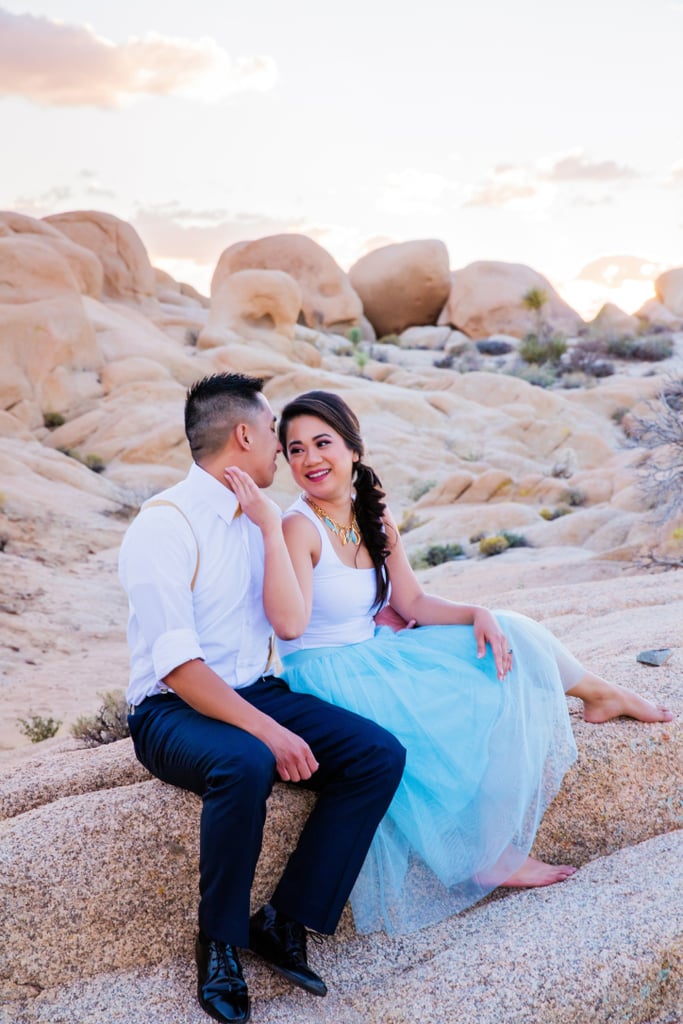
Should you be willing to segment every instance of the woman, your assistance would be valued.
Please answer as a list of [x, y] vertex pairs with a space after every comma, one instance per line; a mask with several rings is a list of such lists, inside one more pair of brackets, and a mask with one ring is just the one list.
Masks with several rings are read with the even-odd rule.
[[[670, 720], [670, 713], [587, 672], [545, 628], [523, 616], [457, 604], [424, 593], [411, 569], [376, 475], [363, 461], [363, 445], [356, 416], [338, 395], [314, 390], [287, 404], [280, 420], [280, 442], [302, 494], [284, 518], [285, 537], [310, 618], [306, 631], [297, 639], [279, 641], [284, 676], [293, 690], [309, 692], [380, 722], [401, 740], [409, 752], [402, 783], [377, 833], [351, 898], [357, 930], [409, 931], [434, 922], [470, 905], [498, 886], [540, 886], [564, 880], [576, 871], [571, 865], [547, 865], [528, 856], [536, 830], [576, 753], [564, 692], [584, 699], [586, 720], [599, 722], [624, 713], [648, 721]], [[384, 625], [376, 628], [373, 616], [389, 602], [398, 614], [421, 628], [395, 631]]]

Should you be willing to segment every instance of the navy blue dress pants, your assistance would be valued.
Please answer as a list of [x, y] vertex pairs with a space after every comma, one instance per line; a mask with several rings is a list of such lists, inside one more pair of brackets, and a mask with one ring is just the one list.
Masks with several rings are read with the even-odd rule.
[[[239, 690], [239, 695], [307, 742], [320, 765], [310, 780], [293, 784], [313, 790], [319, 795], [270, 902], [280, 912], [314, 930], [329, 934], [334, 931], [376, 830], [400, 781], [405, 761], [405, 749], [389, 732], [371, 721], [308, 695], [292, 693], [285, 682], [271, 675]], [[242, 729], [202, 715], [171, 692], [146, 699], [128, 719], [138, 760], [154, 775], [166, 782], [196, 793], [202, 798], [200, 837], [200, 884], [199, 927], [207, 937], [242, 947], [247, 947], [250, 892], [262, 841], [267, 799], [277, 778], [273, 753], [263, 742]]]

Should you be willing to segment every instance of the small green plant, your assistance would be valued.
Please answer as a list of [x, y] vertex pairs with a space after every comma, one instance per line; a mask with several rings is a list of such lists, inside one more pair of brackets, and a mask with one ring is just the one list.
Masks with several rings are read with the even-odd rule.
[[428, 479], [430, 480], [418, 481], [414, 484], [409, 493], [410, 500], [417, 501], [436, 486], [436, 481], [432, 479]]
[[360, 375], [362, 376], [364, 370], [366, 366], [369, 361], [369, 356], [367, 352], [362, 350], [357, 350], [354, 357]]
[[26, 719], [22, 718], [18, 719], [21, 733], [29, 738], [32, 743], [37, 743], [53, 737], [57, 732], [61, 724], [61, 720], [57, 720], [51, 717], [47, 718], [37, 715], [31, 715]]
[[97, 474], [105, 471], [106, 465], [100, 455], [94, 454], [90, 454], [83, 456], [75, 449], [59, 447], [57, 450], [85, 466]]
[[572, 510], [568, 505], [559, 505], [553, 509], [543, 508], [539, 511], [539, 515], [547, 521], [553, 521], [566, 515], [571, 514]]
[[432, 567], [463, 557], [464, 553], [462, 546], [457, 543], [450, 543], [441, 545], [433, 545], [413, 556], [410, 561], [413, 569], [419, 569]]
[[536, 287], [531, 287], [522, 297], [522, 303], [524, 307], [533, 313], [536, 321], [536, 336], [539, 340], [543, 339], [547, 331], [543, 310], [548, 301], [548, 294], [544, 289]]
[[586, 504], [587, 500], [587, 495], [582, 491], [578, 489], [569, 489], [562, 492], [560, 496], [560, 502], [571, 507], [580, 507]]
[[399, 533], [403, 535], [423, 525], [424, 521], [412, 511], [407, 511], [403, 516], [398, 526]]
[[349, 328], [347, 334], [347, 338], [355, 348], [359, 345], [362, 340], [362, 332], [360, 326], [353, 326]]
[[82, 741], [89, 747], [110, 743], [130, 735], [127, 719], [127, 708], [125, 696], [121, 691], [109, 691], [100, 695], [103, 702], [97, 712], [91, 716], [80, 716], [72, 726], [70, 731], [74, 737]]
[[490, 557], [501, 553], [508, 549], [510, 545], [508, 541], [504, 535], [501, 534], [482, 538], [479, 543], [479, 551], [485, 557]]
[[106, 466], [101, 456], [94, 454], [87, 454], [83, 460], [83, 464], [96, 473], [100, 473], [105, 470]]
[[626, 337], [611, 339], [606, 346], [609, 354], [622, 359], [652, 362], [660, 361], [671, 357], [674, 351], [674, 342], [670, 335], [656, 335], [658, 336], [632, 337]]
[[381, 337], [377, 339], [377, 343], [381, 345], [393, 345], [400, 346], [400, 337], [394, 333], [390, 333]]
[[530, 545], [527, 539], [522, 535], [507, 531], [501, 531], [500, 536], [506, 540], [509, 547], [513, 548], [518, 547], [529, 547]]
[[54, 429], [62, 425], [66, 422], [65, 418], [61, 413], [48, 411], [44, 413], [43, 420], [44, 426], [49, 429]]
[[532, 334], [526, 336], [521, 342], [518, 350], [520, 358], [529, 364], [540, 365], [550, 364], [555, 366], [559, 364], [561, 358], [567, 350], [567, 343], [565, 338], [555, 335], [547, 339]]
[[511, 375], [523, 380], [532, 385], [544, 388], [549, 388], [556, 384], [558, 380], [558, 371], [547, 364], [543, 365], [531, 365], [511, 371]]

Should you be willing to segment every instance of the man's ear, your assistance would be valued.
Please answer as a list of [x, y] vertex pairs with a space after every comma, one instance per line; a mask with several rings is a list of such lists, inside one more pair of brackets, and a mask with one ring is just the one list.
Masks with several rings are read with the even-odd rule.
[[237, 443], [240, 448], [245, 451], [250, 450], [252, 441], [250, 427], [245, 421], [236, 425], [234, 433]]

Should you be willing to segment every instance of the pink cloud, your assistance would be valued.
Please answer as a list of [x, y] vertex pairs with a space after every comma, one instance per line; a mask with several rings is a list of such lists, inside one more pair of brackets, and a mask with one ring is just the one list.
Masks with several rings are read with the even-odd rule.
[[573, 152], [557, 159], [543, 175], [546, 180], [558, 182], [571, 181], [609, 181], [636, 177], [637, 173], [634, 169], [620, 164], [613, 160], [593, 161], [587, 160], [581, 152]]
[[29, 14], [19, 15], [0, 9], [0, 95], [18, 95], [37, 103], [49, 106], [93, 106], [117, 108], [139, 95], [163, 96], [178, 93], [205, 99], [218, 98], [249, 89], [271, 88], [277, 75], [272, 58], [255, 56], [234, 61], [211, 39], [188, 40], [151, 34], [116, 44], [96, 34], [89, 26], [68, 24]]

